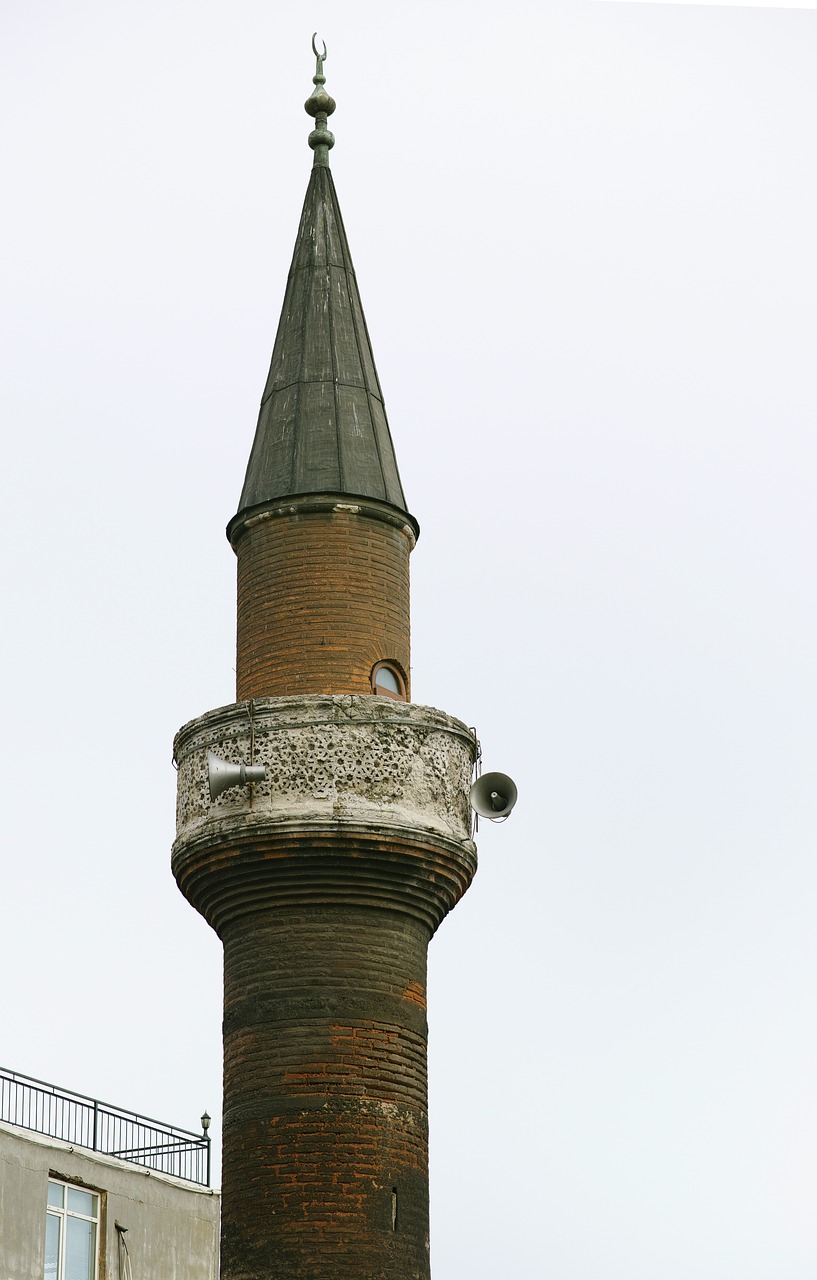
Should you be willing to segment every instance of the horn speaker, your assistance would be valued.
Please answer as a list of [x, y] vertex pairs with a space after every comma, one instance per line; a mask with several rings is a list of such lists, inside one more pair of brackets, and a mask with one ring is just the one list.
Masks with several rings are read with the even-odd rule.
[[499, 772], [490, 772], [482, 775], [472, 786], [470, 792], [470, 802], [473, 808], [479, 815], [493, 820], [509, 816], [517, 800], [517, 787], [509, 776]]
[[215, 801], [224, 791], [234, 786], [243, 786], [249, 783], [263, 781], [266, 776], [266, 770], [264, 766], [246, 766], [240, 763], [234, 763], [223, 759], [210, 751], [208, 755], [208, 778], [211, 801]]

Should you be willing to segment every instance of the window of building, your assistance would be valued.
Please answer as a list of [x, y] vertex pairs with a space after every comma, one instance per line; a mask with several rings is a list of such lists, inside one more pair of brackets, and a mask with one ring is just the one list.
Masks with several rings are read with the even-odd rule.
[[45, 1280], [97, 1280], [98, 1240], [100, 1196], [83, 1188], [49, 1179], [46, 1219], [45, 1264]]
[[372, 689], [375, 694], [389, 697], [400, 700], [406, 700], [406, 685], [402, 673], [394, 662], [380, 662], [372, 670]]

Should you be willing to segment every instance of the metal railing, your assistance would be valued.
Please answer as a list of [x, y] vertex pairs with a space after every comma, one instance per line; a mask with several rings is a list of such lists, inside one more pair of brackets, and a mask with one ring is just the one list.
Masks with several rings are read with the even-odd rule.
[[139, 1164], [152, 1170], [210, 1187], [210, 1139], [207, 1133], [198, 1135], [11, 1071], [0, 1068], [0, 1121], [23, 1128], [101, 1153]]

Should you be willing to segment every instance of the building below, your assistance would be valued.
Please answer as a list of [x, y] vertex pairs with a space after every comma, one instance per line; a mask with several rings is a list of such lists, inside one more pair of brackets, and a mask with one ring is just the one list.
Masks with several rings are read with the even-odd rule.
[[[218, 1280], [220, 1194], [203, 1184], [207, 1171], [207, 1140], [7, 1072], [0, 1071], [0, 1279], [5, 1280]], [[109, 1139], [128, 1142], [129, 1158], [111, 1153]], [[70, 1140], [54, 1136], [55, 1131], [71, 1134]], [[93, 1150], [94, 1139], [109, 1150]]]

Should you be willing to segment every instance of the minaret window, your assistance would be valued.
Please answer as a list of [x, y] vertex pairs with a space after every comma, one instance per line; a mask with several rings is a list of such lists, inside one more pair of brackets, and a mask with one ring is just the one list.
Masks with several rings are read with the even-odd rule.
[[372, 670], [372, 689], [375, 694], [405, 701], [406, 697], [406, 685], [402, 674], [396, 664], [389, 662], [379, 662]]

